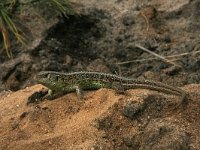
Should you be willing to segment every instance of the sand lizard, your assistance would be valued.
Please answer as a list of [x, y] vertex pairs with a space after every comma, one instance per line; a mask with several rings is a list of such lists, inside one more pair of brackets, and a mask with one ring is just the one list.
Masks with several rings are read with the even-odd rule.
[[81, 72], [63, 73], [51, 71], [43, 71], [37, 74], [37, 81], [41, 84], [49, 88], [49, 95], [53, 92], [64, 93], [62, 94], [76, 91], [78, 97], [80, 98], [84, 95], [82, 95], [82, 90], [96, 90], [102, 88], [107, 88], [114, 89], [118, 91], [124, 91], [130, 89], [138, 88], [154, 90], [159, 92], [163, 92], [169, 94], [174, 94], [178, 96], [181, 96], [181, 102], [183, 102], [186, 98], [186, 92], [179, 88], [168, 85], [160, 82], [149, 80], [147, 80], [131, 79], [115, 75], [107, 73], [95, 72]]

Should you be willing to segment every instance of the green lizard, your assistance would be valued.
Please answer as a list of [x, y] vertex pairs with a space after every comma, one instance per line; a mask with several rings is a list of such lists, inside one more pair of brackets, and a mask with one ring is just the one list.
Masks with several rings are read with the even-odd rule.
[[49, 89], [49, 93], [51, 96], [52, 92], [59, 93], [63, 93], [63, 94], [76, 91], [78, 97], [81, 99], [83, 95], [81, 90], [96, 90], [102, 88], [107, 88], [114, 89], [118, 91], [124, 91], [130, 89], [138, 88], [154, 90], [159, 92], [163, 92], [169, 94], [174, 94], [178, 96], [181, 96], [181, 102], [182, 102], [187, 99], [186, 98], [186, 92], [176, 87], [164, 84], [160, 82], [149, 80], [145, 80], [131, 79], [111, 74], [98, 72], [81, 72], [63, 73], [51, 71], [41, 71], [37, 76], [37, 81], [41, 84], [45, 86]]

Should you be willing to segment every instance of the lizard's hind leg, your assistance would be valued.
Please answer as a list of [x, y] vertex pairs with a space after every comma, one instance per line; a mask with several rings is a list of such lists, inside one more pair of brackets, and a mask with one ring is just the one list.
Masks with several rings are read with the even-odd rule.
[[122, 84], [121, 83], [121, 82], [114, 81], [112, 84], [112, 89], [113, 89], [119, 94], [125, 94], [125, 90]]

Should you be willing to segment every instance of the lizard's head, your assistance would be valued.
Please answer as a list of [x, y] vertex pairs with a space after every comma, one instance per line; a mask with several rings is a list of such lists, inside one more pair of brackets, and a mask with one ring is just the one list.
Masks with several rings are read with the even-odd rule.
[[57, 88], [56, 87], [57, 83], [59, 79], [59, 75], [55, 72], [51, 71], [41, 71], [43, 72], [39, 72], [36, 77], [37, 82], [51, 89]]

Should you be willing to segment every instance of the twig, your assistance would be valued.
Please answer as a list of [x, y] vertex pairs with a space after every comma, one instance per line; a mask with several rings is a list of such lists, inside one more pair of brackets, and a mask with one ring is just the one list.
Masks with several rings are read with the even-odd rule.
[[200, 53], [200, 51], [196, 51], [192, 52], [179, 54], [168, 56], [166, 57], [170, 58], [175, 57], [180, 57], [192, 54], [195, 54]]
[[[134, 60], [119, 62], [115, 64], [119, 65], [122, 65], [132, 63], [141, 62], [148, 61], [155, 60], [159, 59], [155, 57], [155, 58], [139, 59]], [[179, 60], [179, 58], [171, 60], [169, 60], [173, 62]]]
[[148, 33], [149, 30], [149, 22], [147, 18], [143, 12], [140, 12], [141, 16], [144, 18], [146, 25], [146, 29]]
[[[146, 59], [139, 59], [127, 61], [117, 63], [115, 64], [121, 65], [130, 63], [139, 62], [147, 61], [151, 60], [155, 60], [158, 58], [150, 58]], [[180, 57], [189, 55], [193, 54], [197, 54], [200, 53], [200, 51], [194, 51], [196, 52], [192, 52], [179, 54], [167, 56], [164, 57], [167, 58]], [[177, 59], [172, 59], [174, 60], [169, 60], [173, 62], [174, 61], [179, 60]]]
[[175, 63], [169, 60], [164, 57], [157, 54], [145, 48], [140, 45], [136, 45], [138, 44], [134, 45], [138, 48], [140, 48], [142, 50], [155, 56], [166, 62], [171, 64], [175, 66], [181, 67], [182, 66], [178, 65]]

